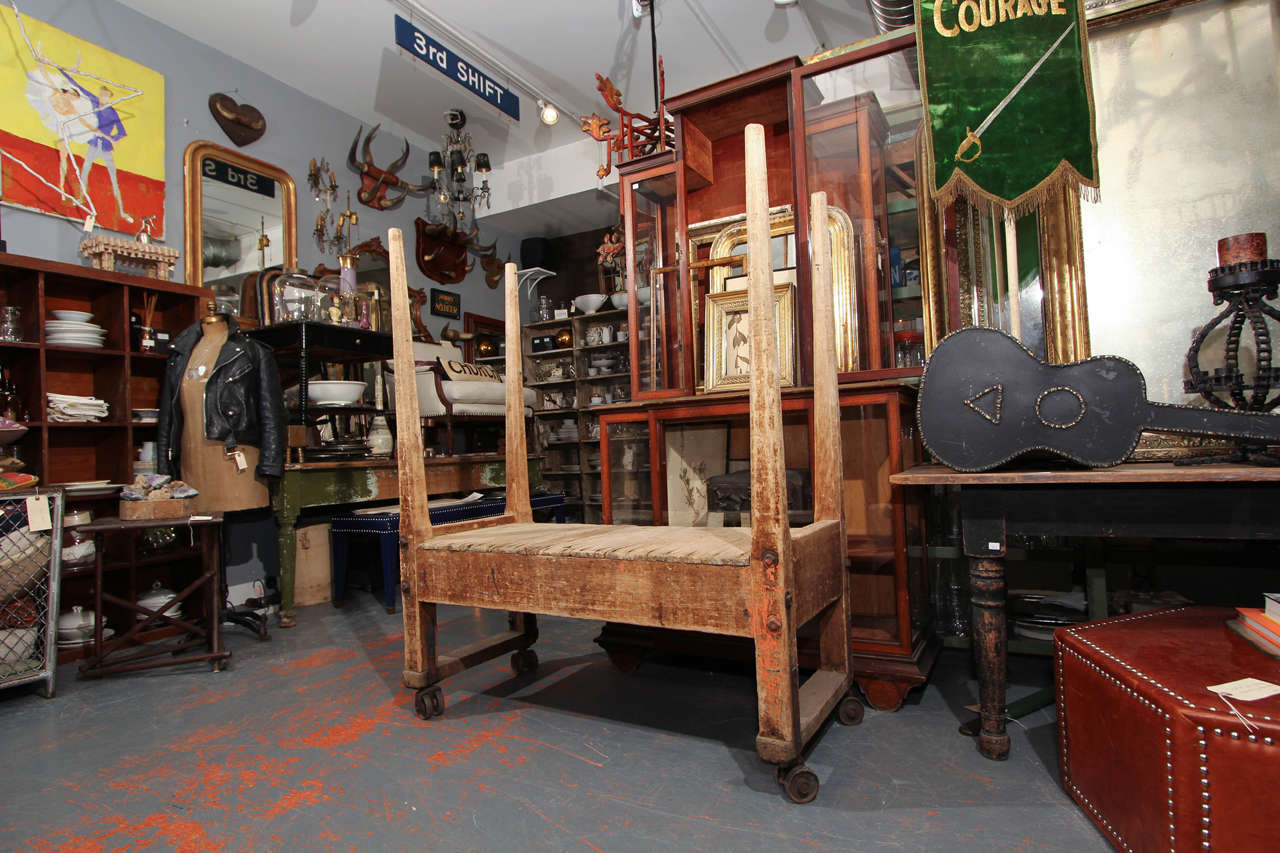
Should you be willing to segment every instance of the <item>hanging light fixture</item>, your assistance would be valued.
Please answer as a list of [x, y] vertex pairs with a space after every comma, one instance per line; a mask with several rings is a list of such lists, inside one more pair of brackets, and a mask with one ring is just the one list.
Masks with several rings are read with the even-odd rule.
[[468, 228], [474, 223], [476, 206], [482, 201], [487, 209], [490, 205], [490, 189], [487, 178], [491, 168], [490, 156], [486, 153], [473, 151], [471, 135], [463, 131], [466, 123], [465, 113], [459, 109], [450, 109], [444, 114], [450, 131], [444, 139], [443, 151], [429, 151], [428, 166], [432, 176], [428, 188], [434, 194], [427, 199], [427, 221], [451, 224], [455, 228]]
[[539, 115], [541, 122], [545, 125], [550, 126], [556, 124], [559, 120], [559, 111], [555, 105], [540, 98], [536, 101], [539, 108]]

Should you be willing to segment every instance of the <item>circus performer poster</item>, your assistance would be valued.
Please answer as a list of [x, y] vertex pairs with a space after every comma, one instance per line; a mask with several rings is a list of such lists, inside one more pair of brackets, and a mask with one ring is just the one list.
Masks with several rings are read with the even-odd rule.
[[157, 72], [19, 12], [16, 7], [0, 8], [0, 199], [4, 203], [75, 220], [130, 234], [139, 232], [147, 219], [153, 237], [164, 237], [164, 76]]

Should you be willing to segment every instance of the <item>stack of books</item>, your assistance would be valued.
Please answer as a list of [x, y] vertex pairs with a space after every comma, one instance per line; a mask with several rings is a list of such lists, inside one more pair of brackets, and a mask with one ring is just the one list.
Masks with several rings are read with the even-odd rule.
[[1240, 634], [1270, 654], [1280, 656], [1280, 593], [1265, 593], [1263, 608], [1250, 608], [1240, 607], [1236, 608], [1239, 618], [1236, 622]]

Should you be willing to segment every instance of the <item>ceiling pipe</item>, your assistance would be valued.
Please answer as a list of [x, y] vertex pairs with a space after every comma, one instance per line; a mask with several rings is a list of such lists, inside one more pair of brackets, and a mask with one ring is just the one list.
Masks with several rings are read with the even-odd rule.
[[883, 33], [900, 28], [912, 26], [914, 22], [914, 0], [867, 0], [869, 8], [876, 25], [878, 33]]

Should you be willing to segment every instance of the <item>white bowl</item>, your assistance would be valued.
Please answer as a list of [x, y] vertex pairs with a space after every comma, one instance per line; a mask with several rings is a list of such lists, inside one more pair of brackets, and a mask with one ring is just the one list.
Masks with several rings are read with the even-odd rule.
[[651, 289], [648, 285], [637, 289], [637, 300], [640, 305], [648, 305], [651, 298]]
[[602, 294], [594, 293], [579, 295], [574, 299], [574, 303], [577, 308], [584, 313], [593, 313], [599, 310], [608, 297]]
[[627, 307], [628, 301], [628, 295], [626, 291], [623, 291], [614, 293], [610, 296], [611, 305], [616, 309], [623, 309]]
[[72, 310], [55, 310], [51, 312], [56, 319], [64, 321], [77, 322], [88, 322], [94, 316], [91, 312], [87, 312]]
[[309, 402], [314, 404], [331, 405], [351, 405], [357, 403], [362, 397], [366, 387], [363, 381], [317, 380], [307, 384]]

